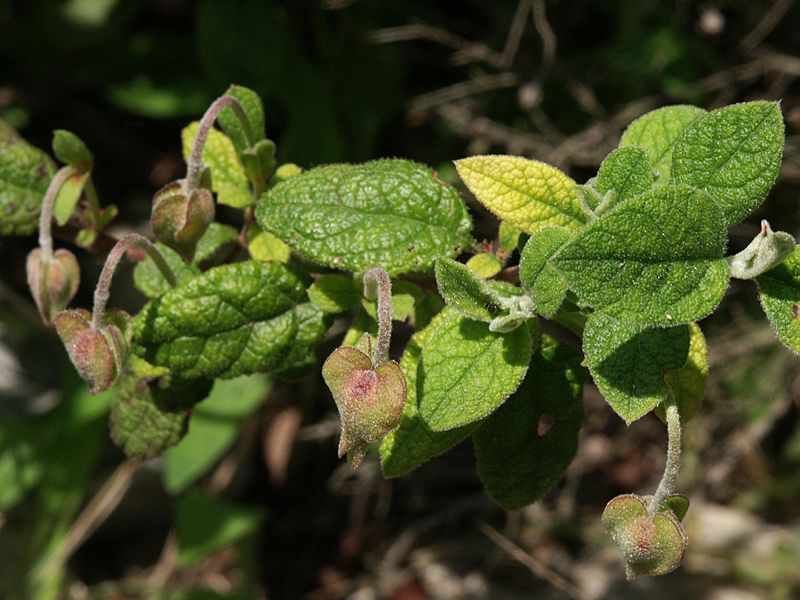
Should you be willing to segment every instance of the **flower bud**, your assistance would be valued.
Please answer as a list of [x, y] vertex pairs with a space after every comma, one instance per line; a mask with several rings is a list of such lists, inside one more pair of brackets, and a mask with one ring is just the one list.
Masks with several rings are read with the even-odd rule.
[[27, 281], [36, 305], [43, 320], [46, 324], [50, 323], [57, 312], [65, 308], [76, 294], [80, 280], [80, 269], [76, 258], [71, 252], [65, 249], [57, 249], [50, 260], [43, 259], [41, 248], [36, 248], [29, 253], [26, 261]]
[[129, 348], [128, 334], [130, 317], [121, 311], [109, 311], [102, 326], [94, 330], [91, 324], [91, 313], [82, 309], [61, 311], [54, 317], [53, 322], [73, 364], [81, 377], [89, 386], [92, 394], [107, 390], [113, 385], [122, 369]]
[[398, 364], [392, 360], [373, 367], [370, 357], [359, 349], [351, 347], [340, 347], [329, 356], [322, 367], [322, 375], [334, 398], [341, 418], [342, 428], [338, 452], [340, 457], [352, 450], [351, 461], [353, 469], [358, 467], [366, 451], [367, 446], [381, 438], [397, 426], [402, 414], [407, 392], [405, 376]]
[[189, 193], [184, 189], [182, 181], [175, 181], [162, 188], [154, 197], [151, 218], [151, 225], [157, 239], [178, 252], [187, 262], [192, 260], [198, 242], [214, 219], [215, 209], [213, 197], [209, 189], [202, 187], [193, 190]]
[[631, 494], [625, 494], [612, 499], [605, 508], [602, 519], [609, 534], [620, 550], [626, 563], [626, 572], [629, 580], [641, 575], [659, 575], [669, 573], [678, 567], [682, 561], [688, 541], [685, 531], [675, 514], [670, 508], [652, 515], [647, 513], [647, 502], [641, 497]]

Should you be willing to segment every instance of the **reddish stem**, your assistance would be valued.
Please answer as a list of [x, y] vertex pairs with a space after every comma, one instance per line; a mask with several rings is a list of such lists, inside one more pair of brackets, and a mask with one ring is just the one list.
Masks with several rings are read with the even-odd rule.
[[369, 300], [377, 300], [378, 337], [373, 358], [373, 367], [389, 361], [389, 349], [391, 338], [393, 309], [391, 295], [391, 280], [387, 271], [382, 267], [376, 267], [365, 272], [363, 277], [364, 285], [364, 295]]
[[65, 166], [60, 169], [50, 182], [46, 191], [41, 207], [39, 226], [39, 245], [42, 251], [42, 258], [45, 262], [51, 260], [53, 256], [53, 247], [51, 226], [54, 213], [54, 204], [60, 190], [64, 183], [77, 172], [73, 167]]

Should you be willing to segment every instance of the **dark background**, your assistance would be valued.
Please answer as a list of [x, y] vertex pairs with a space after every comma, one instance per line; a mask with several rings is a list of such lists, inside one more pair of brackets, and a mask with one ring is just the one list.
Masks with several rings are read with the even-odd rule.
[[[590, 178], [627, 123], [653, 107], [687, 102], [708, 108], [750, 99], [781, 99], [787, 127], [785, 161], [778, 184], [757, 214], [731, 231], [730, 251], [740, 250], [755, 233], [761, 218], [797, 236], [800, 174], [800, 8], [793, 1], [654, 1], [402, 1], [116, 0], [0, 1], [0, 115], [33, 144], [48, 150], [54, 128], [77, 133], [95, 154], [95, 179], [102, 201], [119, 205], [118, 230], [144, 228], [154, 190], [183, 173], [179, 132], [233, 82], [255, 89], [265, 100], [268, 135], [277, 142], [279, 160], [306, 166], [390, 156], [408, 157], [433, 165], [445, 180], [457, 182], [450, 161], [475, 152], [520, 154], [555, 164], [580, 181]], [[685, 431], [685, 459], [680, 488], [694, 501], [687, 525], [691, 543], [684, 566], [672, 575], [626, 584], [621, 564], [598, 520], [606, 501], [620, 492], [652, 492], [663, 464], [665, 429], [652, 415], [626, 428], [591, 387], [585, 393], [587, 415], [578, 456], [560, 486], [528, 509], [506, 515], [481, 491], [468, 442], [399, 481], [384, 482], [373, 455], [355, 476], [335, 458], [336, 418], [328, 393], [317, 378], [274, 385], [266, 403], [242, 424], [238, 441], [220, 464], [195, 486], [232, 504], [265, 508], [263, 525], [242, 544], [222, 549], [186, 570], [170, 562], [177, 501], [162, 488], [158, 460], [139, 469], [117, 509], [65, 559], [67, 569], [53, 597], [86, 598], [251, 598], [613, 598], [786, 599], [800, 596], [800, 440], [797, 360], [773, 338], [758, 306], [753, 285], [734, 283], [719, 312], [703, 324], [710, 346], [711, 372], [705, 406]], [[24, 281], [24, 257], [36, 242], [31, 238], [0, 238], [0, 418], [0, 451], [8, 458], [19, 450], [10, 431], [49, 411], [76, 386], [54, 335], [37, 325]], [[25, 597], [20, 586], [47, 546], [32, 535], [48, 495], [34, 486], [23, 501], [0, 515], [0, 597]], [[49, 507], [69, 525], [123, 460], [103, 434], [67, 504]], [[74, 304], [88, 307], [98, 262], [83, 256], [84, 283]], [[122, 273], [115, 288], [115, 305], [134, 307], [143, 301]], [[471, 202], [480, 235], [492, 239], [497, 224]], [[61, 452], [81, 452], [87, 441], [67, 434]], [[235, 224], [238, 214], [222, 210], [221, 218]], [[319, 350], [322, 356], [336, 345], [333, 337]]]

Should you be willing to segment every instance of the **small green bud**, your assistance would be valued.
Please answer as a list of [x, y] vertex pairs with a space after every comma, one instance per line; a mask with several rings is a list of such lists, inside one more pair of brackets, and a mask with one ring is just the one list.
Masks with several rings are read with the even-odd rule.
[[182, 181], [175, 181], [162, 188], [154, 197], [151, 218], [151, 225], [157, 239], [178, 252], [188, 262], [192, 260], [198, 242], [214, 219], [215, 207], [212, 193], [205, 187], [200, 187], [189, 192], [185, 190]]
[[276, 182], [282, 182], [302, 174], [302, 168], [294, 163], [284, 163], [277, 168], [274, 175]]
[[130, 332], [130, 316], [121, 311], [110, 311], [106, 313], [103, 326], [97, 329], [91, 327], [91, 312], [81, 309], [59, 311], [55, 316], [53, 322], [58, 334], [65, 346], [71, 360], [79, 374], [89, 386], [92, 394], [108, 390], [115, 382], [120, 373], [128, 352]]
[[[646, 499], [632, 494], [625, 494], [612, 499], [605, 508], [602, 519], [607, 531], [620, 550], [626, 563], [626, 572], [629, 580], [641, 575], [661, 575], [671, 572], [680, 565], [688, 542], [688, 538], [676, 514], [671, 509], [668, 501], [668, 509], [648, 515]], [[687, 502], [683, 507], [688, 508]]]
[[254, 181], [265, 182], [272, 173], [275, 167], [275, 161], [276, 147], [274, 142], [268, 139], [261, 140], [250, 148], [241, 153], [240, 157], [246, 174], [250, 181]]
[[[352, 450], [351, 461], [353, 469], [357, 468], [363, 458], [368, 445], [380, 439], [398, 425], [407, 394], [407, 386], [404, 373], [396, 362], [388, 361], [373, 367], [370, 355], [354, 347], [340, 347], [327, 358], [322, 369], [323, 378], [331, 391], [340, 414], [342, 429], [338, 453], [340, 457]], [[364, 347], [370, 345], [368, 341], [364, 341]]]
[[57, 313], [66, 307], [75, 295], [79, 286], [80, 278], [80, 269], [76, 258], [71, 252], [65, 249], [57, 249], [49, 261], [44, 259], [40, 248], [36, 248], [29, 253], [26, 261], [27, 281], [38, 310], [44, 322], [48, 325]]

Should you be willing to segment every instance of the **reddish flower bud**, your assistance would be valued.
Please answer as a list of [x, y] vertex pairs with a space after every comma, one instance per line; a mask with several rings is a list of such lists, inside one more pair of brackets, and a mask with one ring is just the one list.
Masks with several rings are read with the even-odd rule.
[[40, 248], [36, 248], [29, 253], [26, 261], [27, 281], [38, 310], [44, 322], [49, 324], [57, 312], [65, 308], [76, 294], [80, 280], [80, 269], [76, 258], [71, 252], [65, 249], [57, 249], [49, 261], [44, 259]]
[[641, 575], [659, 575], [669, 573], [678, 567], [682, 561], [688, 541], [686, 534], [679, 520], [670, 508], [651, 515], [647, 513], [647, 500], [632, 494], [625, 494], [612, 499], [607, 505], [603, 514], [603, 522], [610, 536], [620, 549], [626, 564], [626, 570], [629, 580]]
[[198, 242], [214, 219], [215, 205], [211, 192], [203, 186], [188, 193], [184, 190], [183, 181], [175, 181], [162, 188], [154, 197], [151, 218], [151, 225], [157, 239], [178, 252], [186, 261], [191, 261]]
[[121, 311], [109, 311], [106, 316], [104, 325], [97, 329], [91, 327], [91, 313], [82, 309], [61, 311], [54, 317], [53, 322], [73, 364], [81, 377], [88, 383], [92, 394], [107, 390], [114, 384], [122, 369], [129, 348], [128, 333], [130, 317]]
[[405, 376], [397, 363], [393, 361], [385, 362], [374, 367], [369, 356], [357, 348], [341, 347], [334, 351], [325, 362], [322, 369], [322, 375], [334, 398], [341, 418], [342, 428], [338, 453], [340, 457], [352, 449], [351, 464], [354, 469], [358, 467], [369, 444], [377, 441], [398, 425], [401, 416], [407, 392]]

